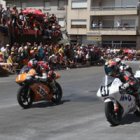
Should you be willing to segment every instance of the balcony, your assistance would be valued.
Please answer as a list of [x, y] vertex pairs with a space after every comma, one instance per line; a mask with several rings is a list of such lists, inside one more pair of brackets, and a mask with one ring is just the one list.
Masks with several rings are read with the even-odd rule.
[[125, 26], [121, 27], [122, 26], [118, 27], [98, 27], [92, 28], [86, 33], [89, 35], [137, 35], [137, 27], [129, 27], [131, 26], [127, 27], [128, 26], [124, 27]]
[[98, 7], [91, 7], [90, 11], [90, 15], [98, 16], [99, 15], [103, 16], [106, 15], [137, 15], [138, 13], [138, 8], [135, 6], [123, 6], [119, 7], [115, 6], [104, 6], [100, 7], [96, 6]]
[[65, 7], [57, 7], [57, 10], [65, 10]]

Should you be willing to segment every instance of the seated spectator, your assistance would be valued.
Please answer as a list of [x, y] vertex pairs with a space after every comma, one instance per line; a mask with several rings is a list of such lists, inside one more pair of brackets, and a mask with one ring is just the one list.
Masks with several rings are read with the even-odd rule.
[[7, 63], [13, 64], [14, 62], [13, 63], [14, 52], [11, 52], [9, 56], [8, 55]]
[[2, 52], [0, 52], [0, 62], [4, 62], [4, 60]]

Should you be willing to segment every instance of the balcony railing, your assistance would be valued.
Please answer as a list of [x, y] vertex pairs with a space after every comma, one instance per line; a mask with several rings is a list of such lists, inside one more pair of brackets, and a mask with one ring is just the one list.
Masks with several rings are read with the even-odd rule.
[[111, 27], [100, 27], [90, 28], [88, 32], [86, 33], [89, 35], [137, 35], [138, 32], [137, 27], [133, 26], [135, 27], [122, 27], [124, 26], [120, 27], [113, 27], [109, 26]]
[[121, 9], [126, 10], [134, 10], [139, 8], [136, 6], [101, 6], [99, 7], [91, 7], [91, 11], [97, 10], [101, 11], [100, 10], [102, 11], [105, 10], [121, 10], [119, 9], [123, 10]]
[[89, 29], [94, 30], [136, 30], [138, 28], [135, 26], [126, 26], [114, 27], [116, 26], [112, 27], [114, 26], [108, 26], [110, 27], [105, 26], [101, 27], [97, 26], [98, 27], [92, 27]]

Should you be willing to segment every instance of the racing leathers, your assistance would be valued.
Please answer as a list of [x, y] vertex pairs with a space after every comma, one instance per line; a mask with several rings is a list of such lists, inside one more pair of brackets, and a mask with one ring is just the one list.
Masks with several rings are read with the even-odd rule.
[[34, 59], [33, 59], [29, 61], [28, 65], [30, 68], [34, 68], [36, 70], [36, 74], [35, 78], [40, 81], [42, 82], [46, 82], [48, 84], [54, 94], [56, 91], [56, 87], [55, 82], [54, 80], [56, 75], [54, 71], [50, 69], [50, 68], [47, 62], [43, 61], [38, 61]]
[[127, 65], [123, 62], [122, 62], [120, 58], [115, 58], [114, 60], [117, 64], [120, 70], [120, 72], [127, 71], [131, 74], [133, 75], [133, 73], [132, 68], [128, 65]]
[[127, 93], [130, 94], [134, 95], [136, 97], [136, 101], [138, 99], [139, 101], [139, 96], [140, 92], [139, 83], [137, 79], [128, 71], [124, 69], [122, 69], [124, 70], [120, 69], [120, 65], [118, 65], [114, 60], [110, 60], [112, 61], [107, 62], [105, 66], [105, 71], [106, 75], [113, 76], [111, 77], [119, 78], [123, 84], [120, 88], [121, 89], [125, 91], [127, 90]]
[[38, 65], [36, 71], [37, 73], [36, 78], [43, 82], [47, 82], [49, 85], [53, 93], [57, 92], [56, 91], [56, 87], [55, 82], [54, 80], [56, 75], [54, 71], [50, 69], [50, 68], [47, 62], [43, 61], [38, 61]]

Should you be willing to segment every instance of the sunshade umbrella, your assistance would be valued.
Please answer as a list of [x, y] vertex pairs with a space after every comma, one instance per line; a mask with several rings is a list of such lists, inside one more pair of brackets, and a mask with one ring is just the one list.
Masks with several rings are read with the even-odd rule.
[[31, 14], [39, 16], [45, 16], [43, 12], [37, 9], [28, 8], [30, 9], [26, 9], [22, 11], [24, 15], [25, 14], [27, 15], [30, 14]]

